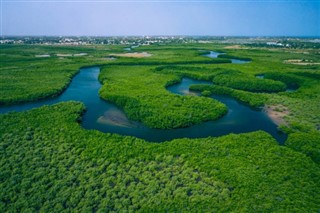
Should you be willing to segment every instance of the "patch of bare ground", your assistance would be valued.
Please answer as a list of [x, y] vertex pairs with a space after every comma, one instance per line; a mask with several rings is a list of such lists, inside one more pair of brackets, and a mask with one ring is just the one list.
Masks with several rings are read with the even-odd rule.
[[283, 63], [287, 64], [302, 65], [320, 65], [320, 63], [313, 62], [312, 60], [296, 59], [287, 59], [289, 60], [284, 60]]
[[118, 112], [114, 110], [109, 110], [105, 112], [104, 115], [100, 116], [97, 121], [98, 123], [103, 124], [115, 126], [119, 126], [129, 128], [138, 127], [138, 123], [134, 122], [132, 122], [129, 120], [128, 119], [124, 113]]
[[43, 54], [41, 55], [35, 55], [35, 57], [40, 58], [46, 58], [51, 56], [48, 54]]
[[87, 53], [83, 53], [69, 54], [59, 54], [61, 53], [55, 55], [58, 57], [73, 57], [86, 56], [89, 54]]
[[231, 45], [229, 46], [225, 46], [224, 49], [249, 49], [247, 48], [243, 47], [239, 45]]
[[282, 105], [266, 105], [263, 110], [265, 111], [265, 112], [275, 124], [280, 125], [287, 125], [287, 123], [284, 119], [285, 116], [289, 115], [290, 112], [289, 112], [288, 108]]
[[141, 58], [148, 57], [152, 56], [152, 54], [145, 52], [137, 53], [139, 52], [136, 52], [132, 53], [126, 53], [114, 54], [110, 54], [110, 56], [124, 57], [137, 58]]

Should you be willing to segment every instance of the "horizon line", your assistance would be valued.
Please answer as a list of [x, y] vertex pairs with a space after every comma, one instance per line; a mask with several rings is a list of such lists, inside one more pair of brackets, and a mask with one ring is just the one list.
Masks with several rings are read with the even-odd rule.
[[1, 35], [0, 37], [292, 37], [305, 37], [320, 38], [320, 36], [318, 35], [178, 35], [180, 34], [172, 35], [168, 35], [162, 34], [164, 35]]

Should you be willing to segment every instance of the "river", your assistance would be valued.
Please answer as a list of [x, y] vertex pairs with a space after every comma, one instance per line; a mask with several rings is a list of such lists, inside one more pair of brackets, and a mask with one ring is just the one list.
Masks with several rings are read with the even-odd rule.
[[[211, 58], [218, 58], [219, 55], [227, 54], [226, 53], [211, 51], [210, 50], [209, 54], [205, 54], [204, 56]], [[248, 60], [235, 59], [230, 59], [231, 61], [231, 63], [236, 64], [243, 64], [251, 62]]]
[[[147, 127], [140, 123], [128, 119], [123, 111], [118, 107], [111, 103], [101, 99], [98, 94], [101, 85], [98, 80], [98, 76], [100, 71], [99, 67], [91, 67], [87, 68], [82, 68], [79, 73], [75, 76], [67, 89], [60, 95], [54, 98], [47, 99], [38, 101], [10, 106], [0, 106], [0, 112], [5, 113], [11, 111], [22, 111], [27, 110], [45, 105], [49, 105], [64, 101], [74, 100], [83, 102], [88, 110], [83, 116], [82, 123], [83, 128], [88, 129], [95, 129], [103, 132], [114, 133], [142, 138], [148, 141], [155, 142], [160, 142], [170, 140], [177, 138], [201, 138], [211, 136], [219, 136], [231, 133], [241, 133], [259, 130], [263, 130], [269, 133], [281, 143], [284, 142], [287, 136], [277, 130], [277, 125], [273, 123], [271, 119], [266, 114], [260, 110], [253, 109], [246, 105], [241, 103], [230, 97], [226, 96], [220, 96], [214, 95], [212, 97], [227, 105], [228, 109], [228, 113], [221, 118], [215, 121], [210, 121], [184, 128], [166, 130], [154, 129]], [[197, 93], [189, 92], [189, 86], [193, 84], [210, 84], [210, 82], [193, 80], [194, 79], [183, 78], [181, 82], [167, 88], [170, 92], [182, 95], [197, 95]]]

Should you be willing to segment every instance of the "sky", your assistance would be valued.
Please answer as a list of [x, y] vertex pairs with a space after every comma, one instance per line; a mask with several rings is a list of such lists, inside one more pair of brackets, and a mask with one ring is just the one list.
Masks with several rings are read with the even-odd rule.
[[108, 36], [153, 35], [188, 35], [229, 36], [309, 36], [320, 37], [320, 0], [313, 1], [309, 0], [229, 0], [225, 1], [219, 0], [138, 0], [112, 0], [5, 0], [1, 0], [1, 10], [1, 35], [30, 35], [65, 36]]

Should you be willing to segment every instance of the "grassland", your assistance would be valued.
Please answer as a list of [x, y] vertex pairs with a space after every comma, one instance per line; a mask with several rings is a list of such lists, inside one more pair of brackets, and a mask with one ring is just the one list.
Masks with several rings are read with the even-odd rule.
[[[320, 170], [319, 163], [320, 93], [320, 66], [316, 64], [302, 65], [284, 63], [288, 60], [303, 59], [319, 63], [319, 51], [315, 49], [277, 49], [239, 47], [235, 49], [225, 49], [225, 44], [212, 44], [190, 44], [186, 45], [146, 46], [136, 48], [134, 52], [146, 52], [152, 55], [145, 58], [132, 58], [118, 57], [114, 60], [110, 60], [111, 55], [123, 53], [124, 46], [83, 46], [79, 47], [22, 45], [1, 45], [0, 88], [0, 105], [31, 101], [60, 94], [68, 85], [80, 67], [98, 65], [102, 68], [99, 80], [104, 84], [100, 91], [100, 96], [119, 105], [129, 117], [155, 128], [176, 128], [218, 118], [226, 112], [226, 106], [208, 97], [183, 97], [168, 92], [165, 87], [185, 77], [213, 81], [214, 86], [194, 85], [192, 89], [202, 91], [202, 95], [220, 94], [229, 95], [252, 106], [278, 106], [277, 111], [287, 110], [288, 114], [283, 119], [287, 122], [280, 127], [290, 135], [282, 147], [268, 134], [262, 131], [243, 134], [232, 134], [216, 138], [180, 139], [157, 144], [136, 138], [83, 129], [79, 123], [86, 106], [77, 102], [67, 102], [23, 112], [0, 115], [0, 212], [48, 212], [52, 211], [65, 212], [75, 211], [94, 212], [177, 212], [319, 212]], [[211, 59], [201, 55], [210, 50], [225, 52], [224, 58]], [[250, 64], [231, 64], [229, 58], [251, 58]], [[292, 86], [297, 87], [297, 91], [289, 92], [284, 90]], [[264, 74], [264, 79], [256, 79], [257, 74]], [[36, 57], [36, 55], [50, 55], [50, 57]], [[80, 53], [88, 53], [82, 56], [73, 56]], [[63, 57], [56, 54], [69, 55]]]

